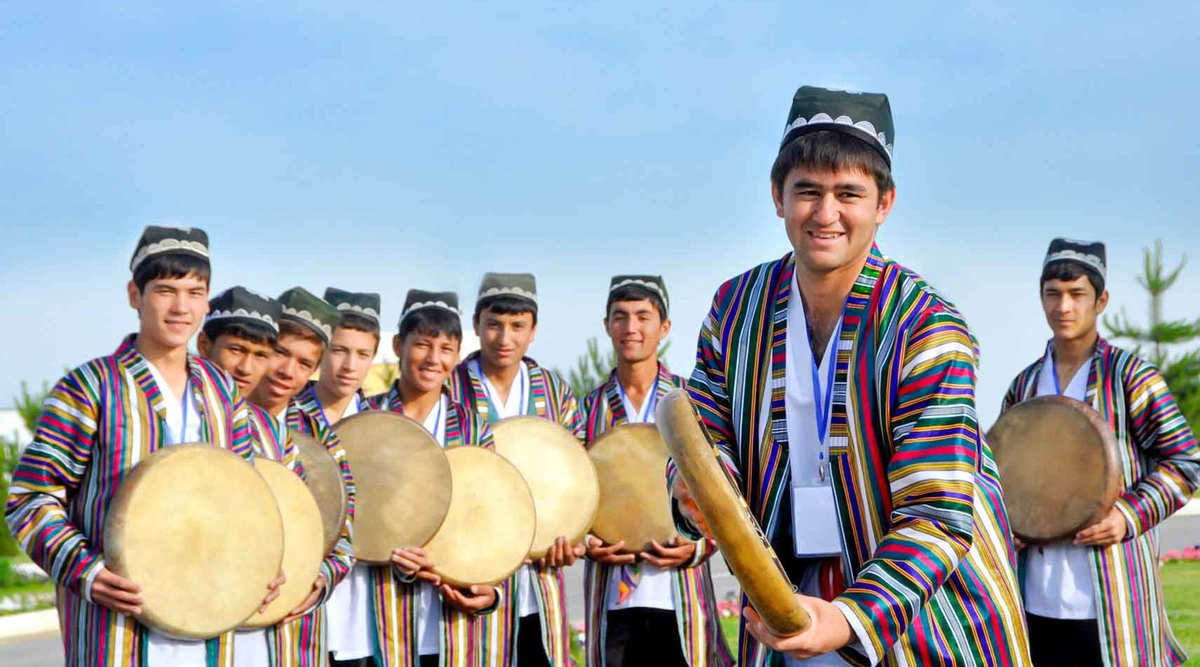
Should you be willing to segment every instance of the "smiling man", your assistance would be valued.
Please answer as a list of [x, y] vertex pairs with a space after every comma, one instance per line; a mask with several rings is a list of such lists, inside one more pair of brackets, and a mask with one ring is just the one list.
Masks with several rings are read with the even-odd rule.
[[[253, 452], [245, 404], [228, 375], [213, 363], [188, 354], [188, 344], [206, 315], [211, 271], [207, 235], [201, 230], [150, 226], [139, 240], [129, 266], [133, 275], [127, 286], [129, 306], [138, 314], [138, 332], [123, 339], [115, 353], [84, 364], [58, 382], [47, 397], [31, 444], [25, 449], [12, 478], [5, 516], [10, 530], [29, 555], [55, 581], [65, 664], [69, 667], [140, 665], [148, 667], [229, 667], [234, 661], [233, 632], [207, 642], [175, 639], [138, 623], [143, 597], [138, 583], [118, 576], [105, 566], [104, 523], [116, 493], [135, 466], [158, 449], [184, 443], [206, 441], [252, 460]], [[270, 600], [278, 593], [263, 591]]]
[[310, 382], [298, 400], [304, 410], [327, 426], [331, 426], [341, 420], [365, 409], [365, 400], [361, 390], [373, 363], [380, 341], [380, 320], [381, 298], [377, 293], [356, 293], [330, 287], [325, 290], [324, 299], [339, 312], [337, 323], [333, 330], [328, 349], [322, 360], [319, 379]]
[[[537, 334], [538, 305], [535, 276], [528, 273], [488, 273], [481, 280], [474, 312], [473, 322], [481, 349], [460, 363], [450, 378], [451, 397], [490, 424], [509, 417], [532, 415], [557, 423], [580, 439], [582, 448], [583, 429], [578, 404], [568, 384], [554, 372], [539, 365], [526, 355]], [[502, 587], [502, 600], [498, 611], [479, 620], [483, 647], [491, 666], [517, 664], [528, 667], [567, 665], [570, 651], [562, 567], [570, 566], [583, 551], [582, 546], [571, 546], [564, 536], [559, 536], [548, 554], [540, 562], [522, 566]]]
[[1105, 245], [1059, 238], [1052, 241], [1045, 257], [1040, 283], [1041, 304], [1053, 335], [1041, 357], [1015, 377], [1002, 405], [1002, 413], [1020, 402], [1042, 395], [1064, 395], [1091, 405], [1112, 428], [1117, 440], [1123, 492], [1104, 519], [1078, 532], [1071, 541], [1023, 548], [1020, 554], [1024, 599], [1033, 658], [1038, 667], [1081, 666], [1179, 665], [1188, 659], [1171, 631], [1163, 601], [1158, 565], [1156, 526], [1188, 502], [1200, 482], [1200, 448], [1158, 369], [1131, 353], [1111, 345], [1098, 335], [1097, 321], [1107, 305]]
[[[792, 251], [726, 282], [718, 289], [700, 334], [696, 367], [687, 387], [731, 474], [799, 590], [798, 601], [813, 620], [809, 629], [788, 638], [771, 634], [751, 608], [742, 619], [738, 664], [753, 667], [782, 661], [788, 664], [1025, 665], [1029, 660], [1010, 539], [995, 462], [978, 428], [974, 395], [977, 356], [975, 342], [958, 310], [915, 274], [876, 249], [875, 236], [897, 198], [891, 172], [894, 131], [889, 102], [885, 95], [834, 91], [805, 86], [796, 91], [771, 174], [771, 195]], [[698, 515], [687, 488], [671, 468], [672, 492], [687, 519], [679, 527], [697, 537]]]

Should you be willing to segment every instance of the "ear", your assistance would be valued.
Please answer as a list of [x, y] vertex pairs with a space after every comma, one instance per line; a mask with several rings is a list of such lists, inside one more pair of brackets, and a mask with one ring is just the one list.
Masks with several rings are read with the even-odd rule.
[[530, 344], [535, 343], [536, 337], [538, 327], [536, 323], [532, 325], [530, 332]]
[[1109, 300], [1109, 293], [1107, 289], [1104, 289], [1096, 300], [1096, 312], [1098, 316], [1103, 313]]
[[669, 319], [667, 319], [662, 322], [661, 326], [662, 334], [661, 338], [666, 338], [669, 334], [671, 330], [672, 325], [672, 321]]
[[880, 196], [876, 214], [876, 226], [878, 227], [882, 225], [890, 213], [894, 205], [896, 196], [896, 188], [894, 187]]
[[127, 296], [130, 307], [135, 310], [140, 310], [142, 293], [133, 280], [130, 280], [127, 285]]
[[201, 357], [207, 359], [211, 350], [213, 342], [202, 330], [197, 337], [197, 349]]
[[784, 210], [782, 198], [782, 194], [779, 187], [774, 183], [772, 181], [771, 188], [771, 192], [776, 212], [777, 217], [784, 218]]
[[398, 359], [402, 357], [403, 342], [399, 334], [395, 334], [392, 339], [392, 349], [394, 353]]

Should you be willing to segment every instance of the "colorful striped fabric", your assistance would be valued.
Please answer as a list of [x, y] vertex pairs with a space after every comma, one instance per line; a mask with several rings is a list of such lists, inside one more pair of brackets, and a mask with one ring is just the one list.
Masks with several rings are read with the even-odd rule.
[[[1132, 354], [1098, 339], [1088, 378], [1086, 400], [1113, 427], [1121, 457], [1123, 492], [1115, 505], [1127, 519], [1127, 539], [1108, 548], [1091, 548], [1097, 615], [1105, 664], [1114, 667], [1180, 665], [1188, 658], [1172, 633], [1164, 604], [1158, 561], [1159, 551], [1157, 525], [1186, 504], [1200, 484], [1200, 447], [1157, 368]], [[1001, 412], [1035, 396], [1044, 360], [1044, 355], [1017, 375], [1004, 398]]]
[[[683, 654], [691, 667], [728, 667], [733, 664], [733, 658], [721, 632], [708, 559], [716, 552], [715, 546], [709, 539], [696, 539], [696, 555], [688, 566], [671, 570], [675, 616]], [[620, 569], [612, 565], [585, 561], [586, 656], [589, 667], [604, 667], [607, 623], [607, 594], [612, 576]], [[619, 393], [615, 369], [603, 384], [589, 393], [584, 402], [586, 438], [589, 445], [614, 426], [628, 423], [625, 407]], [[655, 391], [659, 399], [672, 389], [685, 386], [683, 380], [660, 364]]]
[[[375, 624], [376, 663], [381, 667], [419, 667], [418, 640], [418, 615], [419, 589], [416, 583], [405, 583], [395, 576], [390, 565], [379, 566], [359, 564], [358, 567], [369, 567], [372, 575]], [[439, 667], [474, 667], [483, 664], [482, 641], [470, 616], [443, 604], [440, 632]], [[451, 400], [445, 427], [445, 447], [469, 445], [492, 448], [492, 437], [486, 423], [461, 405]], [[368, 409], [403, 413], [403, 404], [397, 379], [387, 392], [367, 398]]]
[[[1015, 558], [994, 459], [978, 428], [974, 398], [977, 350], [962, 316], [923, 281], [873, 248], [846, 302], [838, 351], [829, 446], [833, 488], [839, 512], [847, 589], [833, 601], [844, 612], [860, 642], [839, 652], [854, 664], [921, 665], [1029, 665], [1028, 645], [1014, 567]], [[696, 368], [687, 388], [751, 508], [773, 542], [792, 519], [778, 510], [789, 486], [785, 393], [786, 325], [794, 262], [790, 253], [726, 282], [719, 288], [700, 334]], [[744, 623], [740, 629], [739, 664], [759, 666], [777, 658], [747, 634]], [[761, 423], [763, 398], [770, 398], [770, 424]]]
[[[104, 565], [103, 530], [109, 507], [123, 479], [140, 461], [167, 444], [164, 400], [146, 359], [134, 348], [134, 336], [127, 337], [113, 355], [95, 359], [70, 372], [54, 386], [47, 398], [31, 444], [24, 451], [12, 478], [6, 509], [7, 526], [31, 558], [57, 583], [57, 604], [67, 667], [144, 667], [147, 632], [134, 618], [87, 601], [91, 581]], [[188, 355], [188, 388], [202, 414], [202, 438], [249, 460], [254, 458], [246, 406], [228, 375], [210, 362]], [[232, 632], [208, 642], [209, 665], [232, 666]]]
[[[563, 590], [564, 582], [561, 568], [538, 571], [536, 580], [539, 612], [543, 645], [546, 649], [548, 662], [556, 667], [574, 664], [570, 655], [569, 630]], [[520, 571], [501, 585], [501, 601], [495, 613], [478, 617], [474, 622], [478, 625], [477, 632], [483, 639], [482, 653], [487, 667], [507, 667], [515, 663], [520, 603], [516, 598], [519, 588], [515, 578]], [[530, 404], [525, 412], [556, 422], [583, 440], [583, 426], [576, 399], [568, 384], [553, 372], [538, 365], [533, 359], [526, 357], [522, 360], [528, 366], [530, 385]], [[471, 362], [479, 359], [479, 351], [471, 354], [456, 367], [448, 381], [451, 398], [457, 403], [469, 408], [490, 425], [497, 421], [481, 379], [473, 371]]]
[[[320, 424], [327, 428], [332, 426], [324, 412], [323, 408], [316, 394], [316, 388], [317, 382], [314, 380], [310, 380], [305, 387], [294, 399], [296, 404], [306, 413]], [[356, 392], [365, 410], [365, 397], [361, 389]]]

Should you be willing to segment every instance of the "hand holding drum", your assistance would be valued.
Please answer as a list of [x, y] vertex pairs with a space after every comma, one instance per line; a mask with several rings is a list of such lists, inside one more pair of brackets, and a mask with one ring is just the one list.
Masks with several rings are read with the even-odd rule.
[[722, 463], [685, 390], [675, 389], [662, 398], [656, 411], [656, 422], [679, 473], [733, 573], [768, 629], [779, 637], [797, 634], [808, 628], [811, 620], [793, 592], [793, 588], [768, 541]]

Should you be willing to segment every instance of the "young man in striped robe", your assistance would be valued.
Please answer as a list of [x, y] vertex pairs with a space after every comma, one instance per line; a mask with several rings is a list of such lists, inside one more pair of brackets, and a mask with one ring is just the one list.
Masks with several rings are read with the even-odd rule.
[[1040, 281], [1041, 304], [1053, 335], [1041, 357], [1017, 375], [1004, 399], [1002, 413], [1020, 402], [1042, 395], [1064, 395], [1091, 405], [1111, 427], [1118, 443], [1122, 493], [1104, 519], [1078, 532], [1072, 540], [1023, 548], [1019, 555], [1032, 656], [1037, 667], [1177, 665], [1187, 660], [1169, 625], [1159, 573], [1156, 526], [1191, 500], [1200, 480], [1200, 448], [1158, 369], [1132, 353], [1108, 344], [1098, 333], [1097, 320], [1107, 304], [1105, 245], [1055, 238], [1047, 251]]
[[[472, 621], [476, 616], [494, 612], [500, 591], [491, 586], [474, 586], [464, 589], [441, 583], [423, 549], [409, 545], [397, 545], [390, 566], [367, 566], [372, 582], [373, 658], [352, 664], [363, 667], [474, 667], [481, 664], [482, 657]], [[385, 393], [368, 398], [369, 409], [401, 413], [424, 425], [441, 446], [493, 446], [487, 424], [450, 398], [445, 382], [459, 359], [462, 332], [456, 293], [449, 292], [408, 291], [392, 347], [399, 359], [399, 377]]]
[[[659, 544], [639, 555], [619, 553], [625, 543], [607, 544], [590, 536], [585, 575], [586, 653], [588, 667], [730, 667], [732, 659], [721, 632], [708, 559], [716, 552], [714, 543], [706, 538]], [[610, 429], [622, 424], [653, 423], [658, 399], [672, 389], [682, 387], [685, 383], [658, 361], [658, 348], [671, 329], [665, 284], [660, 276], [626, 275], [611, 279], [603, 324], [611, 340], [617, 364], [605, 382], [588, 394], [583, 403], [586, 436], [589, 446]]]
[[[327, 348], [319, 363], [320, 375], [318, 379], [309, 381], [294, 403], [303, 413], [313, 430], [330, 432], [332, 425], [367, 408], [360, 389], [369, 371], [380, 340], [379, 314], [381, 300], [377, 293], [354, 293], [330, 287], [325, 290], [324, 300], [336, 310], [337, 315]], [[371, 659], [373, 654], [372, 628], [369, 622], [371, 581], [368, 571], [354, 568], [334, 591], [325, 608], [329, 659], [338, 665]]]
[[[734, 479], [800, 592], [797, 600], [813, 620], [809, 629], [788, 638], [771, 633], [751, 608], [742, 618], [738, 664], [1026, 665], [1030, 661], [1014, 566], [1015, 557], [994, 460], [977, 424], [974, 395], [977, 354], [975, 342], [959, 312], [917, 275], [881, 254], [873, 243], [896, 198], [891, 173], [893, 126], [887, 96], [803, 87], [797, 91], [771, 175], [772, 197], [793, 251], [723, 283], [701, 328], [696, 368], [687, 388]], [[672, 492], [689, 518], [680, 529], [698, 524], [698, 516], [683, 481], [671, 468]]]
[[[451, 398], [491, 424], [508, 417], [533, 415], [558, 423], [582, 441], [583, 431], [577, 402], [567, 382], [525, 355], [537, 332], [537, 298], [535, 277], [529, 273], [487, 273], [482, 279], [474, 311], [473, 323], [481, 348], [459, 364], [449, 378]], [[561, 567], [570, 566], [583, 551], [582, 545], [570, 545], [561, 535], [542, 561], [522, 566], [501, 588], [501, 601], [497, 612], [477, 619], [486, 667], [505, 667], [516, 664], [527, 667], [570, 665], [570, 647]]]
[[305, 667], [325, 664], [328, 650], [326, 640], [329, 633], [326, 605], [339, 584], [347, 577], [353, 564], [353, 551], [350, 540], [356, 491], [349, 465], [336, 433], [320, 424], [301, 409], [296, 399], [319, 364], [328, 344], [339, 313], [331, 306], [299, 286], [280, 294], [279, 332], [270, 357], [266, 374], [258, 383], [251, 397], [253, 408], [252, 422], [265, 452], [281, 451], [280, 461], [285, 462], [298, 456], [289, 431], [293, 430], [309, 435], [323, 444], [340, 467], [347, 492], [349, 511], [339, 539], [325, 559], [311, 593], [280, 625], [279, 649], [270, 667], [293, 664]]
[[[210, 272], [208, 238], [202, 230], [150, 226], [142, 233], [129, 266], [133, 275], [127, 287], [129, 304], [139, 315], [139, 331], [123, 340], [115, 353], [89, 362], [68, 373], [48, 394], [31, 444], [26, 448], [12, 478], [5, 514], [9, 528], [28, 555], [57, 582], [57, 605], [67, 667], [127, 666], [138, 667], [228, 667], [234, 663], [233, 632], [207, 642], [174, 639], [136, 622], [143, 600], [138, 583], [119, 576], [105, 567], [103, 529], [110, 506], [125, 477], [141, 461], [162, 447], [203, 440], [252, 460], [254, 455], [245, 405], [230, 377], [213, 363], [188, 354], [188, 344], [207, 311]], [[282, 580], [276, 579], [263, 604], [273, 599]]]

